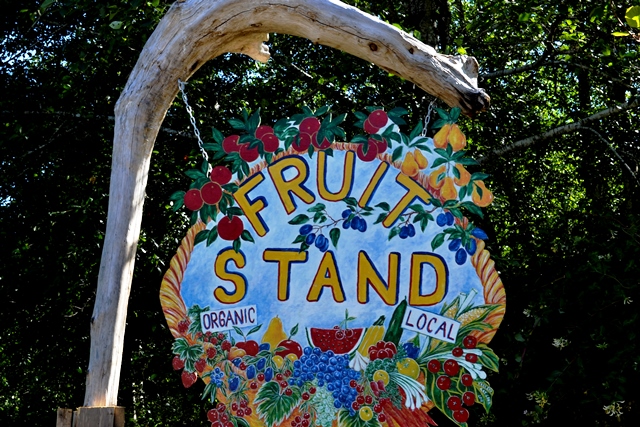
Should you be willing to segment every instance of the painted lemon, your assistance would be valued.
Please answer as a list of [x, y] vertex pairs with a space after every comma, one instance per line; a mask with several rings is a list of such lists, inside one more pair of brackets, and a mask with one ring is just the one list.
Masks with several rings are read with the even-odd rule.
[[364, 422], [371, 420], [373, 417], [373, 412], [371, 408], [367, 406], [364, 406], [360, 408], [359, 412], [359, 416]]
[[396, 365], [399, 373], [405, 375], [414, 379], [417, 379], [420, 374], [420, 368], [418, 364], [414, 359], [410, 358], [405, 358], [396, 363]]
[[275, 364], [278, 369], [282, 368], [283, 364], [284, 364], [284, 360], [281, 356], [275, 355], [272, 359], [273, 363]]
[[376, 371], [375, 371], [373, 376], [373, 380], [376, 381], [382, 380], [384, 385], [388, 385], [389, 381], [390, 380], [389, 375], [386, 371], [382, 370], [378, 370]]

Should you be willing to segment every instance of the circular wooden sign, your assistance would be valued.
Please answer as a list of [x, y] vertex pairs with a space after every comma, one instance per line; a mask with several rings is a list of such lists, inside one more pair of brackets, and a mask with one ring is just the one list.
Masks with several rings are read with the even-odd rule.
[[506, 303], [503, 287], [484, 244], [487, 235], [464, 215], [478, 215], [494, 198], [482, 181], [487, 175], [468, 172], [464, 167], [476, 163], [464, 155], [466, 141], [455, 122], [459, 111], [443, 112], [434, 126], [441, 128], [433, 139], [423, 136], [421, 123], [408, 136], [401, 132], [403, 109], [386, 112], [372, 106], [367, 113], [357, 113], [357, 126], [365, 132], [348, 143], [337, 143], [335, 138], [345, 138], [341, 125], [345, 116], [331, 117], [325, 108], [278, 121], [273, 127], [261, 125], [258, 112], [228, 121], [239, 133], [225, 137], [214, 128], [214, 143], [204, 145], [213, 159], [230, 165], [211, 168], [206, 160], [200, 169], [186, 171], [193, 180], [190, 190], [173, 194], [176, 209], [184, 205], [192, 211], [192, 225], [165, 275], [161, 289], [161, 304], [175, 341], [173, 365], [188, 388], [200, 378], [206, 383], [203, 396], [213, 403], [207, 416], [215, 427], [273, 426], [309, 427], [339, 425], [358, 427], [421, 425], [433, 423], [427, 412], [434, 406], [462, 426], [470, 416], [467, 407], [478, 403], [489, 411], [493, 392], [487, 381], [487, 371], [498, 371], [498, 358], [487, 345], [503, 318]]

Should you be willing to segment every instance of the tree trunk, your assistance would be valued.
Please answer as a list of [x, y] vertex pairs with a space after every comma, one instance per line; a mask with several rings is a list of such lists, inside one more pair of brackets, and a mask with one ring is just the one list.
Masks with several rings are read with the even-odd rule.
[[117, 104], [107, 227], [99, 274], [96, 300], [91, 325], [91, 348], [84, 406], [100, 407], [116, 405], [127, 309], [151, 154], [158, 131], [168, 108], [178, 92], [178, 79], [186, 81], [207, 61], [226, 52], [244, 53], [259, 61], [268, 61], [268, 48], [262, 44], [269, 32], [292, 34], [351, 53], [412, 82], [431, 94], [471, 115], [488, 108], [489, 98], [483, 90], [477, 88], [477, 62], [472, 58], [456, 58], [438, 54], [435, 50], [380, 20], [335, 0], [261, 0], [251, 1], [229, 0], [190, 0], [174, 3], [147, 42]]

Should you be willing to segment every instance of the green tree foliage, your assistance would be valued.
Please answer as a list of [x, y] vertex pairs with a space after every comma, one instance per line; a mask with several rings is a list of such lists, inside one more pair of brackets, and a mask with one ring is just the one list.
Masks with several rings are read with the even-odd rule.
[[[640, 136], [637, 1], [568, 0], [551, 4], [530, 1], [352, 0], [351, 4], [402, 28], [445, 53], [474, 55], [480, 63], [480, 84], [493, 97], [490, 111], [461, 122], [472, 156], [479, 159], [497, 199], [479, 225], [490, 234], [490, 248], [506, 287], [509, 302], [506, 318], [492, 345], [501, 357], [501, 372], [489, 378], [496, 391], [494, 409], [489, 417], [473, 407], [471, 425], [636, 425], [639, 404], [635, 387], [639, 381], [640, 227]], [[3, 3], [0, 77], [2, 81], [0, 148], [0, 326], [0, 425], [52, 425], [56, 407], [81, 407], [89, 353], [88, 334], [105, 226], [113, 126], [113, 107], [145, 41], [171, 2], [134, 0], [129, 1], [48, 0]], [[176, 99], [158, 137], [151, 167], [128, 319], [119, 401], [127, 409], [127, 425], [205, 425], [206, 405], [192, 389], [186, 393], [171, 366], [171, 336], [165, 325], [157, 297], [161, 278], [189, 222], [184, 215], [171, 213], [168, 195], [189, 185], [181, 171], [199, 162], [199, 154], [182, 101]], [[339, 114], [370, 105], [409, 108], [412, 123], [425, 116], [431, 97], [407, 82], [347, 54], [289, 36], [271, 35], [272, 58], [266, 66], [239, 55], [225, 55], [205, 65], [189, 83], [187, 91], [203, 134], [212, 126], [227, 132], [225, 118], [238, 115], [241, 108], [261, 108], [264, 120], [291, 115], [304, 103], [314, 108], [330, 103]], [[451, 421], [433, 416], [440, 425], [451, 425]]]

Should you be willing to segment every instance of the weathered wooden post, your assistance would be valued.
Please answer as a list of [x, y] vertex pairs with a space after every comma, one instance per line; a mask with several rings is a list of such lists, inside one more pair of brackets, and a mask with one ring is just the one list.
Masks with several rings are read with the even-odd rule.
[[[90, 408], [101, 408], [100, 426], [113, 426], [121, 366], [126, 316], [150, 159], [156, 136], [167, 110], [178, 91], [178, 79], [186, 81], [207, 61], [227, 52], [242, 53], [264, 63], [269, 59], [268, 49], [263, 43], [270, 33], [284, 33], [307, 38], [312, 41], [348, 52], [412, 82], [452, 106], [459, 106], [466, 115], [473, 115], [489, 107], [489, 96], [477, 86], [477, 64], [474, 58], [445, 56], [396, 28], [337, 0], [265, 0], [253, 1], [231, 0], [188, 0], [175, 2], [147, 42], [117, 104], [109, 204], [106, 235], [101, 262], [96, 299], [91, 325], [91, 348], [84, 407], [79, 410], [88, 414]], [[79, 417], [77, 427], [97, 426]]]

